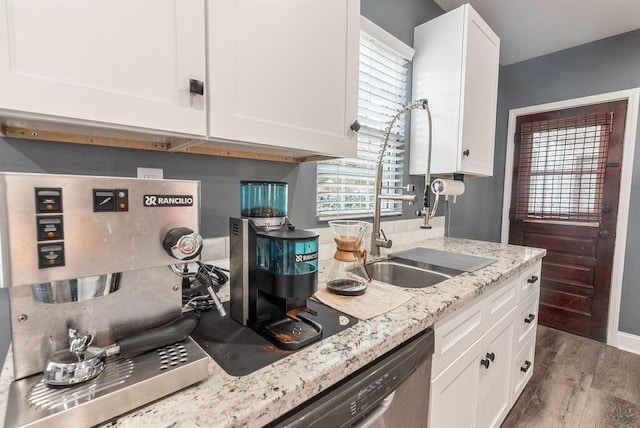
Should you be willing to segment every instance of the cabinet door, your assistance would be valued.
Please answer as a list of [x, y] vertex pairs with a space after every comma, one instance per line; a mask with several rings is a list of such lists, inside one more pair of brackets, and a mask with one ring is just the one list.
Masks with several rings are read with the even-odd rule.
[[358, 59], [359, 43], [359, 0], [208, 0], [210, 106], [209, 133], [212, 138], [299, 149], [322, 154], [352, 156], [356, 154], [356, 134], [348, 128], [357, 118]]
[[465, 353], [431, 382], [429, 414], [429, 427], [434, 428], [447, 428], [483, 426], [478, 424], [476, 414], [476, 400], [478, 392], [478, 385], [480, 362], [477, 345], [468, 349]]
[[[478, 176], [491, 176], [493, 172], [493, 155], [494, 151], [500, 40], [471, 6], [466, 4], [416, 27], [414, 32], [413, 99], [424, 98], [428, 99], [432, 115], [432, 137], [431, 174], [461, 173]], [[421, 111], [413, 111], [411, 123], [411, 141], [410, 174], [425, 174], [428, 155], [428, 128], [426, 116]]]
[[0, 108], [19, 116], [34, 112], [37, 117], [70, 123], [85, 123], [99, 126], [120, 127], [135, 127], [197, 135], [206, 135], [206, 118], [204, 96], [190, 94], [190, 79], [205, 81], [205, 31], [204, 0], [98, 0], [82, 1], [60, 0], [0, 0]]
[[499, 58], [499, 39], [472, 7], [468, 7], [465, 28], [466, 35], [463, 62], [463, 93], [461, 111], [461, 137], [459, 141], [458, 156], [458, 170], [463, 173], [484, 176], [492, 176], [494, 152], [498, 78]]
[[498, 427], [509, 411], [510, 387], [510, 374], [512, 363], [513, 309], [483, 337], [483, 344], [480, 348], [480, 362], [486, 365], [480, 365], [477, 412], [480, 427]]

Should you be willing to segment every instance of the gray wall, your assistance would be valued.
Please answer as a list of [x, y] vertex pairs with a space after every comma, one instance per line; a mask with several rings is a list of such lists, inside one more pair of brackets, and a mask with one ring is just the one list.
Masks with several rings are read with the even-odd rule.
[[[165, 178], [178, 179], [193, 179], [202, 181], [201, 233], [206, 237], [228, 236], [228, 217], [239, 214], [240, 179], [255, 179], [285, 181], [289, 183], [289, 215], [298, 227], [308, 228], [317, 226], [315, 209], [316, 197], [316, 163], [296, 165], [284, 163], [224, 158], [177, 153], [161, 153], [135, 150], [0, 138], [0, 171], [99, 175], [133, 177], [137, 166], [163, 168]], [[362, 0], [362, 14], [408, 44], [413, 46], [413, 27], [443, 13], [444, 11], [431, 0]], [[6, 297], [6, 290], [0, 290], [0, 325], [9, 325]], [[0, 362], [4, 357], [9, 341], [7, 329], [0, 329]], [[410, 178], [407, 174], [405, 183], [416, 183], [418, 195], [422, 194], [424, 187], [421, 178]], [[413, 217], [414, 208], [405, 206], [403, 218]]]
[[[640, 87], [640, 30], [638, 30], [526, 61], [502, 67], [500, 71], [494, 173], [492, 178], [466, 180], [466, 192], [452, 208], [451, 235], [455, 236], [494, 241], [500, 240], [508, 114], [511, 109], [626, 89]], [[636, 263], [640, 250], [640, 149], [636, 148], [633, 175], [621, 309], [619, 330], [640, 336], [640, 264]]]

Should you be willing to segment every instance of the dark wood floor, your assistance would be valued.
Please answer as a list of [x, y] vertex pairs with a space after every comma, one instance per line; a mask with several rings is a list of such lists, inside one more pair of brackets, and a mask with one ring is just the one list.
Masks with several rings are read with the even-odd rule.
[[546, 428], [583, 427], [613, 428], [618, 427], [640, 427], [640, 356], [611, 347], [599, 342], [543, 326], [538, 325], [535, 362], [533, 376], [501, 427], [542, 427]]

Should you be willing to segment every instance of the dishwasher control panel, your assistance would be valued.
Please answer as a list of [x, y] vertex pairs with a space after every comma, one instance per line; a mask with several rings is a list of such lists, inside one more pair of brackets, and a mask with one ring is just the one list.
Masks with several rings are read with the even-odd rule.
[[402, 373], [396, 373], [400, 370], [394, 370], [393, 367], [390, 371], [385, 373], [378, 378], [374, 380], [364, 388], [360, 390], [355, 398], [349, 404], [349, 409], [352, 416], [366, 412], [372, 407], [376, 405], [390, 393], [399, 385], [398, 380]]

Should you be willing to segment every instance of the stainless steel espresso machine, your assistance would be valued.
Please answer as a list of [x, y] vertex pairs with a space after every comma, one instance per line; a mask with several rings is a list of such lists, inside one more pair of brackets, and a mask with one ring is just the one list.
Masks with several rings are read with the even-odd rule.
[[198, 323], [196, 314], [182, 314], [181, 290], [167, 266], [185, 260], [197, 260], [202, 246], [199, 230], [200, 183], [193, 181], [160, 180], [60, 175], [0, 173], [0, 286], [9, 288], [14, 379], [10, 387], [5, 426], [84, 426], [95, 425], [206, 378], [208, 374], [208, 356], [188, 336]]
[[307, 307], [307, 299], [317, 291], [318, 269], [318, 234], [307, 230], [296, 229], [287, 217], [287, 182], [241, 181], [241, 218], [230, 218], [230, 268], [231, 317], [243, 325], [247, 325], [280, 348], [288, 350], [298, 349], [323, 337], [323, 327], [306, 314], [313, 311]]

